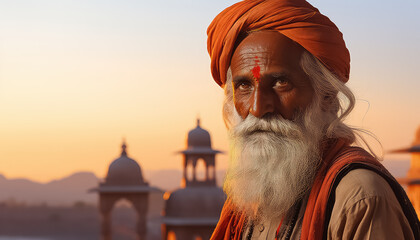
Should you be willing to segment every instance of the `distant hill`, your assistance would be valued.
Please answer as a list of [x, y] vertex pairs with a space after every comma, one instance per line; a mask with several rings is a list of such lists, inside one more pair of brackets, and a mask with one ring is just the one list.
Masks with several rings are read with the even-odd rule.
[[0, 201], [19, 204], [27, 204], [31, 205], [36, 204], [59, 205], [72, 205], [79, 200], [87, 203], [96, 203], [97, 199], [95, 194], [88, 194], [87, 190], [92, 187], [97, 185], [99, 181], [97, 177], [93, 173], [87, 172], [78, 172], [67, 177], [44, 184], [25, 179], [7, 179], [2, 175], [0, 175]]
[[[9, 204], [19, 204], [36, 205], [45, 204], [53, 206], [69, 206], [73, 205], [77, 202], [81, 202], [97, 205], [97, 194], [92, 193], [88, 193], [88, 190], [98, 186], [100, 179], [91, 172], [78, 172], [69, 176], [43, 184], [26, 179], [8, 179], [3, 175], [0, 174], [0, 202], [6, 202]], [[180, 187], [182, 175], [182, 170], [145, 170], [144, 173], [145, 178], [151, 186], [157, 187], [165, 191], [172, 191]], [[395, 177], [404, 177], [409, 167], [410, 160], [386, 160], [382, 162]], [[225, 172], [223, 169], [216, 172], [217, 182], [220, 187], [222, 184]], [[203, 175], [203, 173], [198, 173], [198, 176]]]
[[[46, 183], [41, 183], [25, 179], [8, 179], [3, 175], [0, 174], [0, 202], [6, 202], [9, 204], [18, 204], [37, 205], [44, 204], [54, 206], [68, 206], [73, 205], [77, 202], [83, 202], [89, 204], [97, 204], [97, 194], [92, 193], [88, 193], [88, 190], [97, 186], [101, 180], [91, 172], [78, 172], [69, 176]], [[165, 191], [171, 191], [180, 187], [182, 172], [179, 170], [146, 170], [144, 173], [145, 178], [151, 186], [157, 187]], [[216, 173], [219, 186], [223, 182], [224, 171], [219, 171]]]

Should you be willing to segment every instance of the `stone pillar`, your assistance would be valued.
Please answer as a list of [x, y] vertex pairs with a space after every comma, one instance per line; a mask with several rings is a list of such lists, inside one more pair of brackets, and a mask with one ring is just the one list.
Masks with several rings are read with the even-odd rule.
[[204, 162], [205, 164], [205, 180], [207, 183], [210, 179], [209, 178], [209, 165], [207, 160], [206, 158]]
[[196, 172], [197, 158], [193, 159], [193, 182], [196, 182]]
[[212, 158], [212, 167], [213, 165], [212, 170], [212, 181], [215, 185], [217, 184], [216, 181], [216, 169], [214, 155]]
[[110, 240], [112, 239], [111, 226], [111, 220], [110, 211], [106, 212], [102, 212], [101, 215], [102, 219], [101, 220], [101, 239], [104, 240]]
[[184, 155], [184, 167], [183, 176], [185, 181], [187, 181], [187, 157], [188, 156]]
[[107, 194], [100, 193], [99, 200], [99, 207], [101, 215], [101, 239], [104, 240], [111, 240], [112, 238], [112, 230], [111, 211], [112, 209], [114, 204], [119, 198], [117, 195]]
[[144, 194], [137, 194], [136, 195], [129, 198], [132, 202], [133, 206], [136, 210], [137, 214], [137, 224], [136, 222], [137, 238], [139, 240], [145, 240], [146, 238], [147, 226], [146, 222], [146, 218], [148, 206], [148, 193]]

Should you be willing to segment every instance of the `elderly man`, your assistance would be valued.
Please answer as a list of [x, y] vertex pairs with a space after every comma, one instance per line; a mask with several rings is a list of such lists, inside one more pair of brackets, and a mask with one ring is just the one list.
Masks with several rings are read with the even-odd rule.
[[214, 80], [225, 89], [224, 118], [231, 140], [230, 163], [224, 185], [224, 189], [228, 197], [213, 235], [213, 239], [420, 239], [419, 224], [416, 214], [403, 189], [379, 162], [362, 148], [351, 146], [355, 141], [356, 131], [345, 124], [343, 120], [353, 108], [355, 100], [353, 94], [345, 84], [349, 77], [350, 57], [340, 31], [329, 19], [304, 0], [246, 0], [227, 8], [216, 17], [208, 28], [208, 50], [211, 57], [211, 69]]

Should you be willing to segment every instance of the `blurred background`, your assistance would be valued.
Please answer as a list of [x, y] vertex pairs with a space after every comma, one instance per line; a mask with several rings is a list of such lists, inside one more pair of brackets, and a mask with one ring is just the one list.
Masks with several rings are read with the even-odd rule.
[[[41, 215], [49, 207], [55, 208], [47, 214], [48, 221], [56, 222], [68, 207], [91, 211], [92, 229], [87, 239], [96, 239], [99, 234], [99, 218], [96, 214], [97, 195], [86, 192], [105, 177], [110, 163], [120, 156], [122, 139], [126, 140], [128, 154], [140, 164], [145, 178], [149, 183], [166, 191], [180, 187], [183, 157], [175, 153], [185, 148], [186, 133], [195, 127], [197, 118], [201, 118], [201, 126], [210, 132], [214, 149], [228, 151], [227, 137], [221, 114], [223, 91], [212, 79], [206, 45], [206, 29], [214, 17], [225, 8], [236, 2], [219, 0], [143, 1], [126, 0], [122, 1], [98, 0], [83, 1], [55, 0], [34, 1], [30, 0], [0, 1], [0, 191], [1, 213], [17, 214], [4, 206], [28, 207], [35, 206]], [[382, 147], [371, 137], [366, 138], [377, 154], [383, 156], [385, 164], [396, 177], [404, 177], [409, 167], [410, 156], [405, 154], [392, 154], [388, 151], [410, 146], [420, 122], [419, 74], [420, 36], [420, 2], [416, 0], [397, 1], [385, 0], [362, 1], [308, 0], [340, 28], [351, 54], [351, 74], [348, 84], [357, 98], [356, 108], [347, 121], [350, 125], [371, 131], [381, 141]], [[26, 233], [19, 226], [23, 218], [13, 223], [10, 217], [0, 220], [9, 223], [8, 228], [0, 228], [0, 239], [26, 236], [29, 240], [46, 234], [34, 231]], [[218, 184], [223, 180], [223, 171], [228, 165], [227, 154], [217, 156]], [[136, 218], [128, 213], [120, 222]]]

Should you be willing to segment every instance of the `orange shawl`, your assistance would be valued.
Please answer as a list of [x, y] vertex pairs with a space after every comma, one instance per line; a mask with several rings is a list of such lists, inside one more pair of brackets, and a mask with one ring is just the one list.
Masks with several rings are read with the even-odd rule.
[[[415, 212], [403, 189], [387, 170], [374, 158], [363, 149], [356, 147], [350, 147], [343, 141], [338, 140], [324, 155], [323, 163], [314, 181], [309, 197], [302, 225], [301, 239], [317, 240], [326, 238], [327, 229], [335, 197], [334, 195], [335, 189], [342, 177], [351, 170], [358, 168], [365, 168], [374, 171], [383, 177], [390, 185], [397, 197], [410, 224], [416, 239], [420, 239], [419, 221]], [[226, 240], [230, 239], [241, 240], [242, 232], [246, 222], [246, 218], [243, 214], [234, 212], [232, 202], [228, 199], [225, 204], [221, 213], [220, 220], [213, 233], [211, 240]]]
[[343, 39], [342, 34], [333, 22], [327, 17], [323, 15], [314, 7], [304, 0], [246, 0], [235, 4], [227, 8], [218, 15], [209, 26], [207, 30], [208, 39], [207, 42], [207, 47], [211, 60], [211, 71], [214, 79], [221, 87], [226, 81], [226, 75], [238, 36], [244, 33], [261, 30], [272, 30], [277, 31], [299, 44], [324, 64], [328, 69], [339, 77], [344, 82], [348, 81], [350, 69], [350, 56]]

